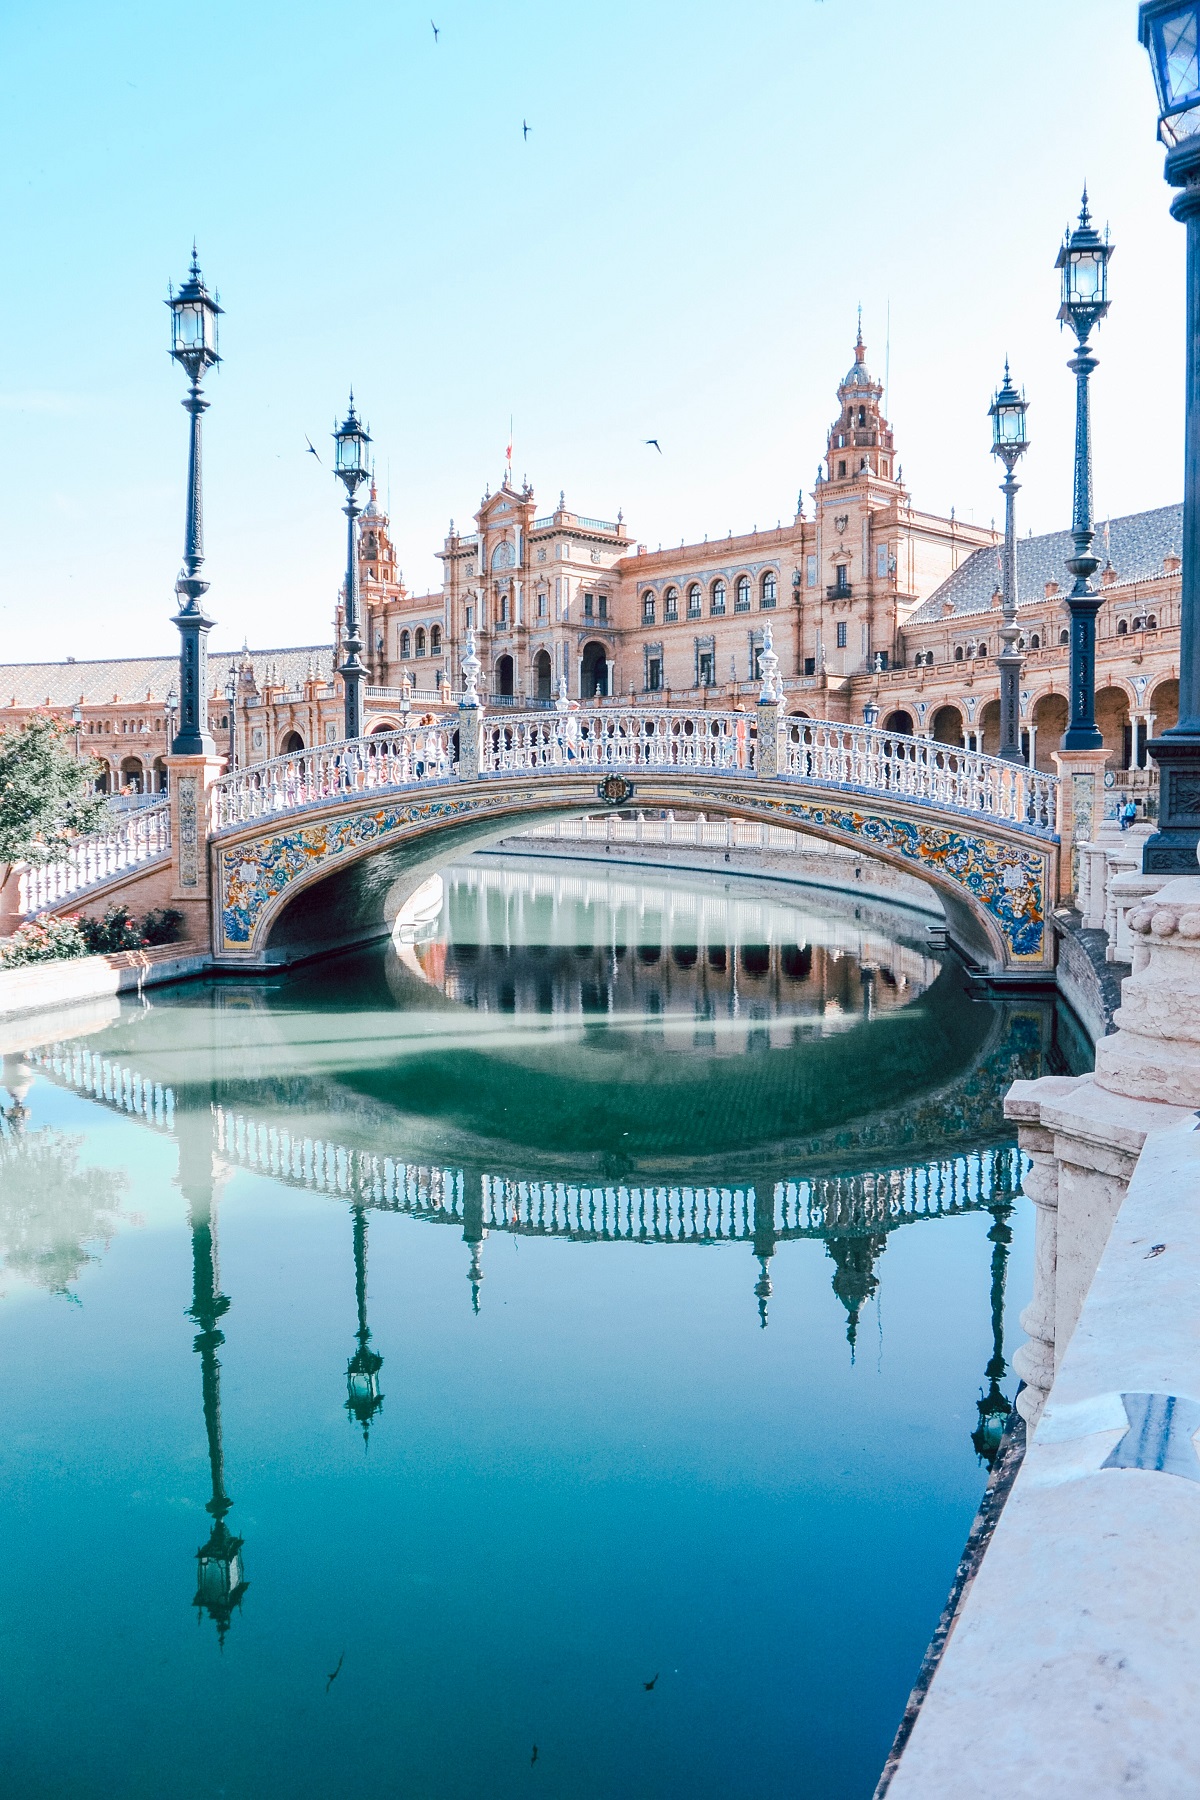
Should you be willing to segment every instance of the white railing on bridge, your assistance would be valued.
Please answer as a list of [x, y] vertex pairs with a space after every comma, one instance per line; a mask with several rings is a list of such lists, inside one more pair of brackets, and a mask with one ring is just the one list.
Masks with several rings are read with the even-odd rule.
[[781, 774], [794, 779], [911, 799], [984, 815], [1001, 822], [1049, 832], [1055, 831], [1058, 778], [986, 755], [884, 730], [795, 718], [785, 719], [780, 758]]
[[44, 865], [23, 867], [19, 874], [19, 910], [29, 916], [58, 905], [117, 876], [169, 854], [171, 847], [170, 799], [164, 798], [130, 813], [112, 816], [102, 828], [72, 842], [62, 857]]
[[383, 788], [403, 787], [449, 777], [455, 766], [452, 725], [415, 726], [286, 755], [236, 771], [215, 783], [212, 791], [213, 827], [219, 829], [304, 805]]
[[485, 719], [480, 746], [480, 773], [490, 775], [546, 768], [686, 768], [725, 772], [751, 771], [755, 768], [756, 736], [753, 719], [747, 713], [719, 713], [638, 707]]

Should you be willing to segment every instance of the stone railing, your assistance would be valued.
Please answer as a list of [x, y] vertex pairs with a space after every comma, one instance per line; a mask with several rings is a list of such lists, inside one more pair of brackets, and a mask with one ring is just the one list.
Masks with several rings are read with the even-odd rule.
[[212, 787], [212, 822], [214, 831], [323, 800], [376, 789], [399, 787], [451, 776], [455, 766], [452, 728], [445, 725], [411, 727], [283, 756], [220, 778]]
[[163, 799], [129, 813], [113, 817], [101, 829], [73, 842], [63, 857], [40, 866], [28, 866], [20, 869], [18, 911], [31, 916], [103, 884], [113, 877], [168, 855], [171, 849], [170, 801]]
[[641, 708], [486, 720], [480, 735], [480, 773], [495, 774], [554, 767], [641, 768], [691, 768], [725, 772], [754, 771], [756, 756], [756, 734], [752, 717], [745, 713], [721, 713]]
[[780, 773], [793, 778], [918, 800], [1050, 833], [1055, 832], [1058, 778], [996, 758], [882, 730], [799, 719], [784, 720]]

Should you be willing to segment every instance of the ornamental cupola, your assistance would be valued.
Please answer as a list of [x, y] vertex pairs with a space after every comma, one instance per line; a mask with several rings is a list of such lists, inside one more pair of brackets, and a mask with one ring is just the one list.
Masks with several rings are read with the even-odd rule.
[[895, 484], [894, 434], [880, 410], [884, 386], [872, 378], [866, 365], [866, 348], [862, 339], [861, 308], [853, 363], [838, 389], [840, 413], [829, 433], [826, 464], [828, 481], [835, 484], [873, 479]]
[[390, 588], [403, 587], [403, 578], [396, 565], [395, 550], [389, 535], [389, 518], [387, 513], [378, 506], [376, 484], [372, 478], [369, 501], [362, 514], [359, 530], [360, 579], [365, 588], [368, 584]]

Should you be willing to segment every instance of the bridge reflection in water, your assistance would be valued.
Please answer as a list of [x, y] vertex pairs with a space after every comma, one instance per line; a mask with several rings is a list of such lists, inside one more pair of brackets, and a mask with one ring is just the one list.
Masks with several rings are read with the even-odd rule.
[[[809, 913], [771, 893], [654, 879], [626, 883], [569, 871], [473, 865], [448, 877], [445, 901], [428, 939], [289, 977], [277, 992], [242, 982], [178, 990], [86, 1037], [60, 1039], [5, 1063], [11, 1087], [31, 1070], [175, 1142], [192, 1243], [192, 1308], [210, 1467], [209, 1536], [197, 1551], [196, 1605], [224, 1636], [249, 1587], [225, 1478], [219, 1356], [232, 1307], [219, 1278], [218, 1193], [237, 1169], [347, 1204], [355, 1297], [344, 1411], [365, 1440], [386, 1418], [383, 1379], [387, 1346], [375, 1344], [367, 1312], [370, 1215], [400, 1214], [461, 1236], [469, 1304], [480, 1310], [492, 1234], [594, 1245], [738, 1247], [749, 1254], [747, 1300], [767, 1328], [777, 1250], [799, 1239], [824, 1244], [853, 1359], [863, 1311], [879, 1293], [882, 1258], [893, 1231], [954, 1216], [989, 1213], [991, 1352], [982, 1376], [971, 1443], [984, 1464], [994, 1460], [1012, 1396], [1004, 1350], [1004, 1289], [1021, 1160], [999, 1112], [1008, 1081], [1058, 1066], [1051, 1011], [1040, 1001], [964, 1007], [956, 975], [925, 953], [921, 923], [847, 900]], [[413, 1151], [453, 1072], [456, 1102], [425, 1136], [454, 1154]], [[579, 1096], [597, 1087], [612, 1104], [593, 1134]], [[709, 1075], [738, 1092], [725, 1114], [713, 1106]], [[561, 1110], [572, 1122], [562, 1143], [549, 1123]], [[720, 1064], [730, 1050], [770, 1052]], [[19, 1152], [16, 1123], [0, 1143]], [[753, 1078], [749, 1107], [736, 1084]]]

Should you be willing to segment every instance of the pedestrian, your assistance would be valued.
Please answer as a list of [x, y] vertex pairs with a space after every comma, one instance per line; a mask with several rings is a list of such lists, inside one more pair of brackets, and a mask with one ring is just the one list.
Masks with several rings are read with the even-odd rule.
[[1137, 810], [1136, 804], [1132, 797], [1128, 797], [1120, 812], [1120, 827], [1123, 832], [1136, 822]]

